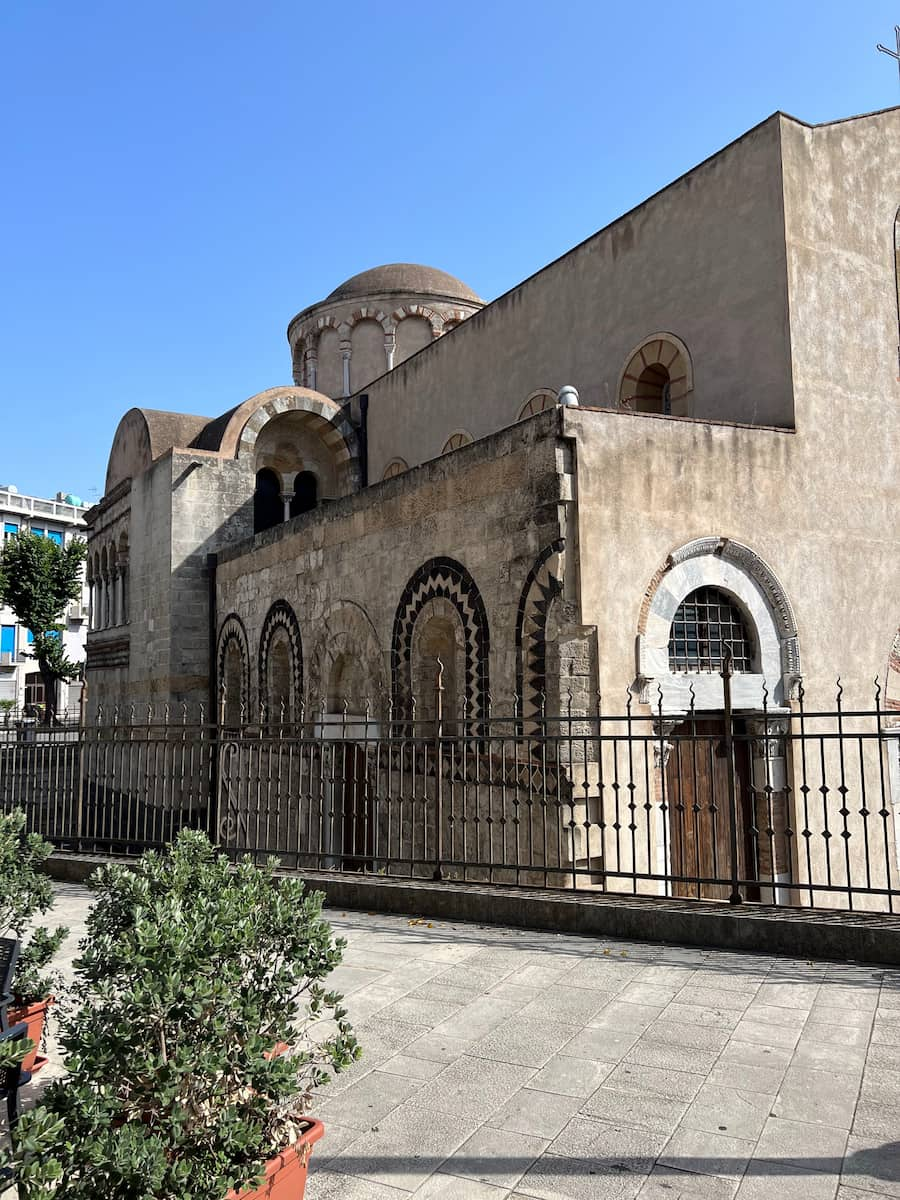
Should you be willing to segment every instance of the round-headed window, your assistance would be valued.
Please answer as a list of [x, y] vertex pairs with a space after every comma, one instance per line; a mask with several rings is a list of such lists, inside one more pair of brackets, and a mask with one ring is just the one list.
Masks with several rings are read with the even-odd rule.
[[732, 657], [732, 667], [735, 672], [750, 672], [753, 668], [753, 646], [745, 619], [730, 597], [716, 588], [704, 587], [689, 594], [679, 607], [672, 622], [668, 649], [670, 670], [674, 672], [720, 672], [724, 663], [726, 651], [730, 649]]
[[633, 412], [683, 416], [689, 414], [688, 396], [692, 388], [691, 366], [686, 347], [672, 335], [655, 335], [641, 344], [629, 359], [622, 376], [619, 395], [620, 406]]

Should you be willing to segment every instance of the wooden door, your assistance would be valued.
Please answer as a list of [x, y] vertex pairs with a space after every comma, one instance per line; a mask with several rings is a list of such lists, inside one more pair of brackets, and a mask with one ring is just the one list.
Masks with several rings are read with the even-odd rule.
[[[731, 894], [731, 831], [729, 810], [728, 759], [724, 737], [724, 721], [718, 717], [683, 723], [673, 731], [672, 744], [665, 770], [669, 849], [672, 876], [685, 877], [679, 882], [673, 882], [672, 891], [675, 896], [709, 899], [728, 899]], [[738, 877], [745, 880], [752, 877], [751, 827], [750, 814], [752, 801], [747, 740], [735, 740], [733, 744], [735, 771]], [[742, 888], [746, 898], [756, 898], [747, 888]], [[742, 732], [736, 725], [735, 734]]]

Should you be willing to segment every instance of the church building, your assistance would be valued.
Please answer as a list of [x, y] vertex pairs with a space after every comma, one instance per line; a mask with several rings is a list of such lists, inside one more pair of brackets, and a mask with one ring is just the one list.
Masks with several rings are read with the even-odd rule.
[[732, 653], [731, 705], [751, 729], [762, 721], [759, 760], [746, 766], [783, 786], [794, 767], [767, 747], [769, 721], [790, 720], [801, 687], [808, 708], [831, 709], [838, 675], [846, 708], [871, 709], [877, 676], [888, 729], [900, 708], [900, 317], [898, 312], [900, 108], [813, 127], [779, 112], [490, 304], [444, 270], [399, 263], [363, 271], [299, 313], [287, 325], [293, 383], [269, 388], [213, 416], [131, 409], [113, 437], [103, 500], [88, 513], [92, 623], [86, 651], [90, 706], [203, 705], [228, 725], [364, 712], [383, 723], [411, 710], [432, 720], [440, 668], [445, 723], [516, 711], [521, 720], [630, 710], [673, 730], [693, 712], [714, 723], [723, 712], [723, 656]]

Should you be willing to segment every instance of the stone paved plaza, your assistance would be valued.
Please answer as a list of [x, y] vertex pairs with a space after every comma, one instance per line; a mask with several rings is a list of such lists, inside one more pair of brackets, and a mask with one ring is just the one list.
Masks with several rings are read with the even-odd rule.
[[[344, 992], [365, 1056], [324, 1090], [315, 1109], [328, 1128], [312, 1159], [307, 1200], [606, 1200], [730, 1200], [866, 1200], [900, 1196], [900, 971], [557, 935], [333, 910], [329, 916], [349, 945], [333, 983]], [[57, 913], [73, 927], [69, 950], [83, 928], [87, 891], [61, 884]]]

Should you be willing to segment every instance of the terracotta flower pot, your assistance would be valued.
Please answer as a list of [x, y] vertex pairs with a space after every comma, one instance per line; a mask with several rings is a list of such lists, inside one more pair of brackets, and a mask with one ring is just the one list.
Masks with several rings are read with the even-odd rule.
[[309, 1159], [313, 1146], [324, 1134], [324, 1125], [318, 1120], [308, 1118], [308, 1127], [297, 1141], [269, 1160], [265, 1166], [265, 1181], [259, 1188], [237, 1192], [231, 1189], [224, 1200], [303, 1200]]
[[10, 1025], [25, 1021], [28, 1028], [27, 1036], [34, 1044], [34, 1049], [25, 1056], [22, 1065], [23, 1071], [34, 1072], [36, 1059], [41, 1058], [40, 1067], [47, 1061], [38, 1053], [44, 1026], [46, 1012], [49, 1005], [53, 1003], [53, 997], [49, 996], [43, 1000], [21, 1007], [11, 1006], [8, 1015]]

